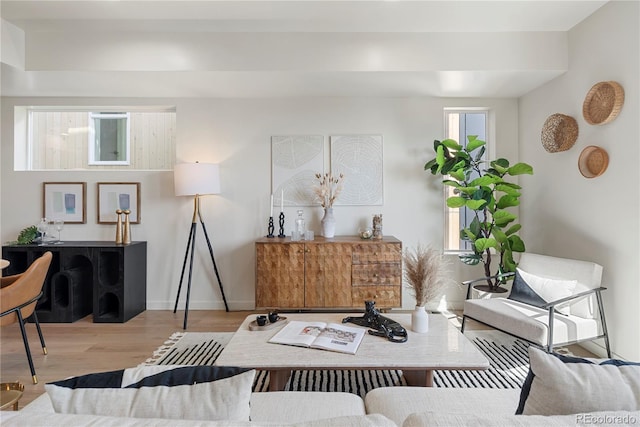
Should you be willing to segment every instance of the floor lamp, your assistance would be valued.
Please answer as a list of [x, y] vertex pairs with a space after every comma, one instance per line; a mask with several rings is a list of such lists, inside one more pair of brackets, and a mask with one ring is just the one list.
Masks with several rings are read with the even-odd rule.
[[186, 331], [192, 278], [193, 263], [198, 220], [202, 227], [209, 251], [215, 274], [217, 278], [224, 303], [226, 311], [229, 311], [222, 284], [218, 271], [209, 237], [200, 212], [200, 196], [211, 194], [220, 194], [219, 168], [217, 164], [197, 163], [184, 163], [175, 165], [174, 174], [175, 196], [194, 196], [194, 210], [180, 278], [180, 282], [173, 312], [176, 313], [187, 262], [189, 259], [189, 268], [183, 329]]

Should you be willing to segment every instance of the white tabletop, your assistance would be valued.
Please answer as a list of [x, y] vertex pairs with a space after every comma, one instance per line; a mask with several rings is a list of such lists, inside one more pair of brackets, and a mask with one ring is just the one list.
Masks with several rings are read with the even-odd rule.
[[[384, 338], [366, 334], [356, 355], [270, 343], [266, 342], [282, 328], [280, 327], [265, 331], [249, 331], [248, 324], [255, 319], [255, 315], [248, 316], [215, 362], [219, 366], [241, 366], [268, 370], [285, 369], [421, 369], [425, 370], [462, 369], [487, 369], [490, 363], [483, 354], [443, 316], [439, 314], [429, 314], [429, 332], [422, 334], [413, 333], [410, 329], [411, 314], [397, 313], [385, 313], [384, 315], [402, 324], [408, 331], [408, 340], [404, 343], [393, 343]], [[359, 314], [329, 313], [317, 313], [291, 314], [281, 314], [289, 320], [301, 320], [340, 323], [345, 316], [359, 316]], [[348, 326], [359, 327], [349, 322]]]
[[3, 269], [9, 266], [10, 264], [10, 262], [9, 261], [4, 259], [0, 259], [0, 269]]

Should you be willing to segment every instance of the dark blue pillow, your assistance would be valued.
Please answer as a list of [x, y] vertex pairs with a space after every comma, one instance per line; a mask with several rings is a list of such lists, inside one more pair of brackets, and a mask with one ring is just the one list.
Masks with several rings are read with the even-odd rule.
[[512, 288], [508, 299], [517, 301], [537, 307], [541, 307], [547, 303], [541, 296], [532, 289], [522, 277], [518, 269], [516, 269], [515, 277], [513, 281]]

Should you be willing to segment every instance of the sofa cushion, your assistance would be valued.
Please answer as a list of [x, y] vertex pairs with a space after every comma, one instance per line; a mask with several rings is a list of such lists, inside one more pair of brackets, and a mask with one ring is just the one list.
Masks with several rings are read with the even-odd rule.
[[90, 374], [46, 384], [45, 388], [57, 413], [104, 415], [120, 417], [207, 420], [223, 420], [250, 421], [250, 399], [255, 370], [231, 367], [154, 365], [114, 371]]
[[[542, 346], [547, 346], [548, 326], [548, 310], [541, 309], [536, 307], [506, 298], [498, 297], [498, 298], [465, 300], [464, 305], [464, 314], [469, 317], [497, 327], [506, 332]], [[598, 335], [598, 322], [594, 319], [588, 319], [578, 316], [555, 314], [553, 337], [553, 342], [559, 344], [576, 341]]]
[[365, 405], [367, 413], [379, 413], [384, 415], [401, 426], [406, 417], [413, 413], [434, 410], [445, 413], [481, 413], [499, 415], [512, 415], [517, 407], [520, 394], [520, 389], [453, 388], [415, 387], [381, 387], [368, 392], [365, 397]]
[[529, 415], [559, 415], [583, 413], [597, 411], [640, 411], [640, 363], [635, 363], [612, 359], [596, 361], [547, 353], [531, 346], [529, 350], [530, 368], [529, 373], [523, 385], [519, 405], [515, 413]]
[[[524, 271], [517, 267], [510, 294], [507, 298], [538, 307], [541, 307], [547, 303], [561, 299], [572, 295], [577, 284], [577, 280], [561, 280], [538, 276]], [[556, 311], [567, 315], [570, 314], [570, 306], [568, 302], [555, 307]]]
[[[214, 421], [165, 419], [155, 418], [140, 418], [68, 414], [54, 414], [24, 413], [20, 412], [11, 413], [3, 412], [0, 418], [3, 427], [43, 426], [52, 427], [88, 426], [97, 427], [347, 427], [397, 427], [395, 423], [380, 414], [326, 418], [298, 423], [282, 423], [222, 420]], [[325, 408], [325, 412], [330, 412], [330, 408]]]
[[[328, 416], [334, 417], [366, 414], [363, 399], [358, 395], [352, 393], [338, 392], [313, 392], [281, 391], [279, 392], [262, 392], [253, 393], [251, 399], [251, 420], [258, 422], [272, 422], [285, 424], [287, 423], [302, 422], [324, 418]], [[331, 408], [329, 415], [326, 408]]]
[[410, 414], [404, 422], [401, 427], [453, 427], [457, 426], [492, 427], [538, 427], [543, 426], [554, 427], [584, 425], [612, 426], [629, 425], [634, 425], [640, 422], [640, 412], [628, 412], [624, 411], [584, 413], [560, 416], [512, 415], [508, 416], [500, 415], [481, 415], [461, 413], [430, 412]]

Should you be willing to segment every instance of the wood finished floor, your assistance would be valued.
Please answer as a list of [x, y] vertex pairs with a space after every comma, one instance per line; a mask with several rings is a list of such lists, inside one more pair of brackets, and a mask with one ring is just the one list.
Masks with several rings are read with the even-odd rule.
[[[25, 391], [20, 403], [21, 408], [44, 392], [45, 383], [87, 373], [114, 370], [136, 366], [144, 361], [172, 334], [177, 331], [182, 331], [183, 312], [174, 313], [169, 310], [155, 310], [144, 312], [125, 323], [93, 323], [91, 315], [73, 323], [41, 323], [49, 355], [43, 356], [35, 325], [31, 324], [26, 325], [31, 350], [39, 383], [33, 385], [18, 325], [14, 324], [0, 328], [0, 382], [11, 382], [18, 381], [25, 385]], [[251, 311], [236, 311], [230, 312], [207, 310], [189, 312], [188, 332], [234, 332], [247, 315], [255, 313]], [[459, 326], [459, 312], [445, 314], [455, 326]], [[469, 321], [467, 329], [485, 329], [482, 325]], [[578, 347], [576, 353], [585, 356], [591, 355]]]
[[[39, 384], [33, 384], [18, 324], [0, 327], [0, 382], [11, 382], [18, 381], [25, 385], [25, 391], [20, 403], [21, 408], [44, 392], [45, 383], [73, 376], [96, 372], [114, 370], [136, 366], [148, 358], [172, 333], [182, 330], [184, 312], [174, 313], [170, 310], [155, 310], [144, 312], [125, 323], [92, 323], [92, 315], [72, 323], [40, 323], [47, 346], [48, 354], [43, 355], [35, 325], [30, 323], [26, 325], [31, 351]], [[251, 311], [194, 311], [189, 312], [187, 332], [234, 332]]]

